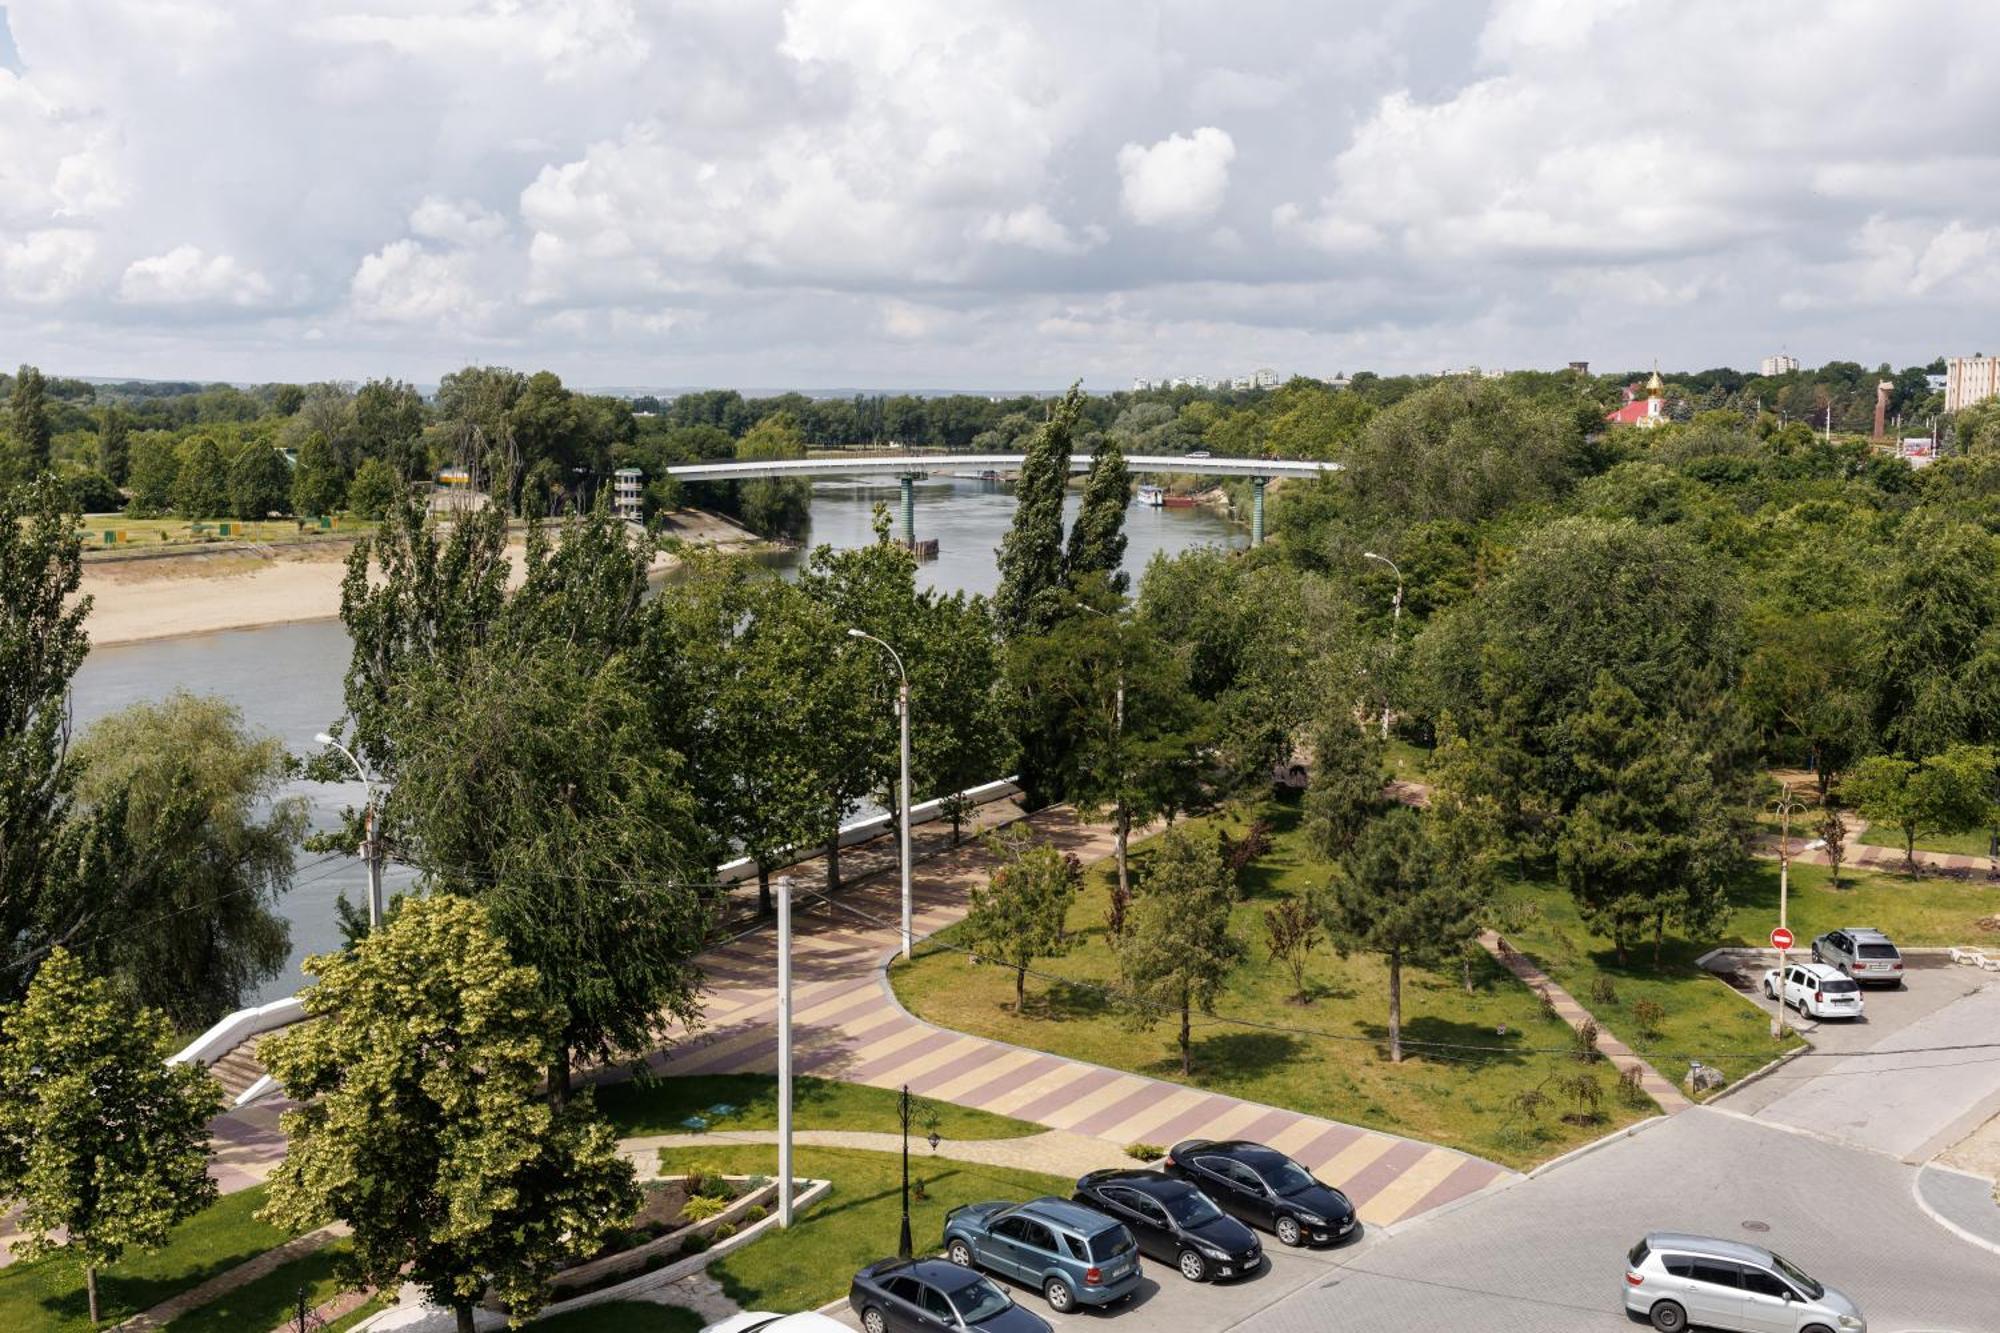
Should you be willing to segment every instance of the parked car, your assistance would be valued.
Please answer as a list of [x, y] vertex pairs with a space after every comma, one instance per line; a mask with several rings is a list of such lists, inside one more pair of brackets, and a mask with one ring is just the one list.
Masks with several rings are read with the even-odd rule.
[[1832, 1017], [1861, 1018], [1864, 1007], [1858, 983], [1827, 963], [1795, 963], [1787, 965], [1781, 982], [1779, 969], [1766, 970], [1761, 986], [1766, 996], [1817, 1018]]
[[971, 1330], [977, 1333], [1051, 1333], [1050, 1326], [1038, 1316], [1016, 1304], [1008, 1294], [989, 1279], [964, 1266], [939, 1259], [889, 1259], [870, 1264], [857, 1272], [851, 1285], [849, 1302], [867, 1333], [935, 1333], [939, 1330]]
[[1301, 1165], [1266, 1145], [1237, 1140], [1214, 1142], [1195, 1138], [1175, 1145], [1161, 1163], [1166, 1172], [1196, 1185], [1222, 1208], [1245, 1223], [1271, 1230], [1285, 1246], [1335, 1243], [1360, 1233], [1352, 1202], [1337, 1189], [1318, 1181]]
[[1135, 1238], [1121, 1223], [1089, 1207], [1051, 1196], [1018, 1204], [1001, 1201], [960, 1206], [947, 1213], [943, 1242], [950, 1261], [967, 1268], [985, 1269], [1039, 1289], [1053, 1310], [1065, 1314], [1078, 1304], [1104, 1306], [1130, 1297], [1141, 1279]]
[[1649, 1233], [1630, 1250], [1624, 1278], [1624, 1299], [1628, 1313], [1648, 1318], [1659, 1333], [1679, 1333], [1693, 1326], [1743, 1333], [1818, 1333], [1865, 1333], [1867, 1320], [1849, 1297], [1822, 1284], [1773, 1251], [1734, 1241], [1663, 1232]]
[[1186, 1279], [1196, 1282], [1240, 1276], [1256, 1271], [1264, 1262], [1260, 1242], [1247, 1226], [1224, 1213], [1208, 1196], [1190, 1182], [1151, 1170], [1109, 1169], [1092, 1172], [1079, 1179], [1075, 1200], [1119, 1221], [1131, 1232], [1142, 1255], [1175, 1265]]
[[1898, 988], [1903, 982], [1904, 963], [1898, 950], [1886, 935], [1872, 927], [1846, 927], [1818, 936], [1811, 944], [1812, 961], [1829, 964], [1859, 983], [1879, 982]]
[[749, 1311], [739, 1313], [719, 1322], [704, 1326], [699, 1333], [847, 1333], [846, 1327], [825, 1315], [810, 1311], [795, 1314]]

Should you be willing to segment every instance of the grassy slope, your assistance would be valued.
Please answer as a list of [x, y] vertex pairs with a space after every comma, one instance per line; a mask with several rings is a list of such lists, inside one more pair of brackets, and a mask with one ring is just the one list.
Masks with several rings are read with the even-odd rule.
[[[890, 1153], [804, 1147], [796, 1149], [795, 1168], [801, 1175], [833, 1181], [832, 1192], [798, 1216], [790, 1233], [768, 1236], [716, 1260], [708, 1272], [745, 1309], [784, 1310], [810, 1309], [846, 1294], [853, 1273], [865, 1264], [896, 1254], [900, 1219], [900, 1156]], [[940, 1240], [946, 1211], [965, 1203], [994, 1199], [1024, 1200], [1046, 1194], [1070, 1195], [1075, 1181], [1022, 1170], [955, 1162], [918, 1153], [911, 1156], [911, 1181], [923, 1184], [929, 1198], [912, 1201], [912, 1237], [918, 1253], [934, 1250]], [[734, 1174], [774, 1174], [775, 1145], [672, 1150], [662, 1154], [662, 1172], [676, 1173], [693, 1164]]]
[[[1989, 830], [1979, 829], [1964, 834], [1920, 836], [1915, 841], [1916, 850], [1966, 855], [1984, 858], [1989, 854]], [[1864, 845], [1892, 849], [1900, 853], [1905, 849], [1901, 830], [1891, 825], [1871, 824], [1864, 829], [1856, 840]]]
[[[1440, 973], [1404, 969], [1405, 1039], [1502, 1048], [1493, 1052], [1442, 1052], [1394, 1066], [1385, 1059], [1387, 970], [1380, 958], [1360, 953], [1344, 959], [1323, 947], [1308, 970], [1312, 1004], [1290, 1003], [1290, 977], [1268, 960], [1262, 914], [1267, 906], [1323, 880], [1328, 871], [1305, 851], [1296, 804], [1272, 803], [1260, 811], [1277, 825], [1275, 847], [1252, 872], [1248, 899], [1235, 909], [1235, 932], [1248, 948], [1217, 1006], [1220, 1013], [1309, 1030], [1277, 1033], [1208, 1020], [1196, 1027], [1193, 1079], [1181, 1080], [1172, 1025], [1136, 1034], [1091, 984], [1113, 982], [1117, 972], [1102, 927], [1112, 869], [1109, 861], [1091, 867], [1069, 921], [1079, 943], [1070, 955], [1038, 965], [1060, 983], [1030, 982], [1027, 1013], [1013, 1013], [1012, 976], [1002, 968], [976, 966], [950, 947], [952, 931], [891, 972], [898, 995], [916, 1014], [944, 1026], [1452, 1146], [1520, 1166], [1542, 1160], [1605, 1132], [1607, 1124], [1577, 1129], [1544, 1114], [1539, 1124], [1525, 1121], [1511, 1108], [1513, 1094], [1575, 1069], [1567, 1057], [1539, 1053], [1566, 1043], [1568, 1028], [1541, 1015], [1535, 996], [1483, 955], [1473, 963], [1474, 993], [1464, 992], [1456, 965]], [[1626, 1123], [1642, 1114], [1606, 1097], [1608, 1124]], [[1204, 829], [1229, 819], [1192, 821]]]
[[[596, 1091], [597, 1103], [621, 1137], [688, 1132], [687, 1119], [722, 1104], [735, 1108], [728, 1115], [708, 1117], [710, 1131], [776, 1129], [776, 1079], [762, 1074], [686, 1076], [608, 1085]], [[898, 1094], [893, 1091], [802, 1076], [794, 1082], [794, 1129], [898, 1131]], [[941, 1103], [925, 1103], [939, 1114], [938, 1132], [948, 1138], [963, 1140], [1012, 1138], [1042, 1132], [1039, 1125]]]

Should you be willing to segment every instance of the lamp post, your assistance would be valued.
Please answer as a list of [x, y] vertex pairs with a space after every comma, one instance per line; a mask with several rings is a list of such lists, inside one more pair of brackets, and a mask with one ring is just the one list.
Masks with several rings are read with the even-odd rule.
[[911, 957], [913, 920], [911, 877], [910, 810], [910, 693], [907, 673], [899, 653], [885, 641], [858, 628], [848, 628], [849, 637], [871, 641], [889, 653], [900, 677], [897, 703], [900, 759], [898, 809], [900, 826], [901, 930], [901, 955], [906, 962]]
[[913, 1118], [913, 1102], [908, 1085], [902, 1087], [899, 1103], [899, 1115], [902, 1131], [902, 1211], [898, 1253], [900, 1258], [909, 1259], [913, 1253], [910, 1211], [909, 1160], [909, 1133]]
[[778, 941], [778, 1044], [777, 1048], [779, 1224], [782, 1230], [790, 1228], [793, 1216], [792, 1089], [792, 989], [791, 960], [792, 947], [791, 902], [792, 881], [789, 876], [781, 876], [775, 881]]
[[[1782, 822], [1779, 846], [1780, 878], [1779, 927], [1788, 930], [1788, 876], [1791, 851], [1789, 844], [1789, 826], [1792, 815], [1805, 810], [1806, 804], [1787, 788], [1770, 806]], [[1772, 1032], [1773, 1039], [1782, 1039], [1785, 1027], [1785, 1010], [1784, 987], [1789, 951], [1780, 949], [1776, 1003]], [[1804, 845], [1802, 851], [1817, 850], [1825, 845], [1824, 839], [1816, 839]]]
[[[1128, 867], [1129, 817], [1125, 795], [1124, 755], [1122, 741], [1125, 710], [1126, 670], [1122, 635], [1118, 640], [1114, 701], [1114, 749], [1119, 778], [1118, 815], [1116, 854], [1120, 903], [1130, 902]], [[1112, 623], [1115, 633], [1119, 622], [1115, 614], [1081, 601], [1072, 601], [1075, 608], [1103, 617]]]
[[[1388, 565], [1396, 576], [1397, 584], [1392, 605], [1392, 619], [1391, 652], [1393, 657], [1395, 649], [1404, 589], [1403, 577], [1399, 568], [1393, 561], [1386, 557], [1371, 551], [1364, 551], [1363, 557]], [[1385, 681], [1384, 703], [1381, 724], [1381, 737], [1385, 742], [1389, 739], [1390, 708]]]
[[368, 920], [371, 933], [381, 927], [382, 906], [380, 848], [376, 832], [376, 813], [374, 789], [368, 774], [355, 756], [328, 733], [322, 732], [314, 736], [317, 743], [337, 749], [354, 767], [365, 788], [364, 837], [361, 850], [366, 864], [368, 883]]

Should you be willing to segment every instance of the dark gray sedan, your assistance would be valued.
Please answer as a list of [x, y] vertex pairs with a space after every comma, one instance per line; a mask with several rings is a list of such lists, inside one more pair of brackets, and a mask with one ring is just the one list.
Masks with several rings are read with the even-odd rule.
[[941, 1259], [889, 1259], [870, 1264], [855, 1274], [848, 1299], [867, 1333], [950, 1333], [961, 1329], [972, 1333], [1052, 1333], [1048, 1324], [1038, 1316], [1022, 1308], [990, 1280], [967, 1268]]

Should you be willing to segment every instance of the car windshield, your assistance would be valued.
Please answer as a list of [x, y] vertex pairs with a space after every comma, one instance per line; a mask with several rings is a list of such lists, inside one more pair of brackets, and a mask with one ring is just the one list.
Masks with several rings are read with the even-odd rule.
[[1011, 1306], [1011, 1299], [989, 1279], [981, 1278], [949, 1293], [949, 1300], [966, 1324], [972, 1325], [995, 1316]]
[[1857, 983], [1845, 978], [1827, 978], [1822, 980], [1820, 984], [1824, 992], [1831, 994], [1843, 994], [1856, 992], [1858, 988]]
[[1882, 943], [1863, 943], [1858, 946], [1858, 956], [1862, 958], [1875, 959], [1893, 959], [1898, 957], [1898, 952], [1893, 945]]
[[1255, 1168], [1266, 1183], [1280, 1196], [1290, 1196], [1312, 1187], [1317, 1183], [1312, 1176], [1297, 1164], [1285, 1158], [1277, 1158], [1273, 1161], [1256, 1163]]
[[1193, 1189], [1162, 1201], [1175, 1221], [1183, 1226], [1192, 1227], [1203, 1225], [1220, 1217], [1220, 1210], [1203, 1194]]
[[1782, 1256], [1773, 1254], [1772, 1258], [1779, 1272], [1802, 1291], [1811, 1299], [1818, 1300], [1824, 1295], [1824, 1287]]

